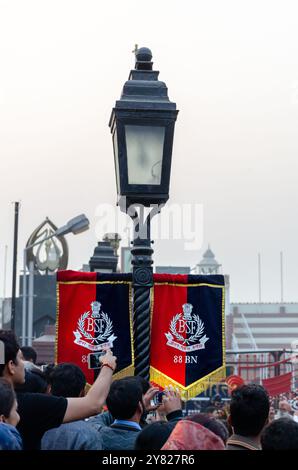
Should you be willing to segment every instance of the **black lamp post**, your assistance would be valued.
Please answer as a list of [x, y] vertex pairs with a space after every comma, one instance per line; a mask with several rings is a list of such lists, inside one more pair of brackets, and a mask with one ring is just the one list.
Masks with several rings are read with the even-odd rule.
[[[175, 123], [177, 116], [176, 104], [169, 100], [165, 83], [157, 80], [159, 72], [152, 70], [152, 52], [147, 48], [141, 48], [136, 51], [136, 62], [135, 69], [131, 70], [128, 81], [124, 85], [122, 95], [113, 108], [109, 124], [113, 140], [118, 202], [122, 211], [127, 212], [134, 222], [134, 238], [132, 252], [134, 298], [134, 331], [135, 373], [149, 380], [150, 342], [150, 288], [153, 284], [152, 255], [150, 232], [150, 220], [155, 214], [160, 212], [161, 205], [169, 199], [169, 190], [172, 150]], [[145, 220], [144, 214], [144, 206], [152, 208]]]

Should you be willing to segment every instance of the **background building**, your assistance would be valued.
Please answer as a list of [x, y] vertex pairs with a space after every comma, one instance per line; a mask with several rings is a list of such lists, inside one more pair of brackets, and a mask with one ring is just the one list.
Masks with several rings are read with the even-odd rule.
[[234, 349], [242, 350], [251, 349], [290, 349], [292, 342], [298, 338], [298, 303], [231, 303], [231, 309], [233, 324], [233, 345]]
[[210, 250], [210, 245], [208, 245], [208, 249], [205, 251], [201, 260], [195, 267], [194, 270], [196, 274], [200, 274], [204, 275], [209, 274], [220, 274], [221, 272], [221, 264], [220, 264], [216, 261], [215, 256], [211, 249]]

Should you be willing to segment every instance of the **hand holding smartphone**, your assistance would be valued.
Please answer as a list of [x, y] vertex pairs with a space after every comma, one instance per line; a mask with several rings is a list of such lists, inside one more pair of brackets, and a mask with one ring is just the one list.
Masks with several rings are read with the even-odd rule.
[[160, 406], [163, 402], [163, 396], [165, 395], [164, 391], [159, 391], [161, 392], [157, 392], [151, 401], [151, 405], [154, 406]]
[[100, 358], [106, 354], [106, 351], [98, 351], [100, 352], [91, 353], [87, 356], [88, 368], [91, 369], [97, 369], [101, 368], [101, 363]]

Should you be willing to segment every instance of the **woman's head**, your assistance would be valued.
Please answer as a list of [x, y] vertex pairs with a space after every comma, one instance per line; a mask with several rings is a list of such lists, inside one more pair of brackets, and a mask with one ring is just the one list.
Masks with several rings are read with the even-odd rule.
[[229, 436], [229, 433], [227, 428], [224, 423], [220, 420], [215, 418], [215, 417], [202, 413], [198, 413], [186, 418], [186, 420], [187, 420], [195, 422], [208, 429], [221, 438], [224, 443], [225, 444]]
[[223, 440], [217, 435], [200, 424], [190, 420], [182, 419], [177, 423], [168, 440], [160, 450], [225, 450], [225, 446]]
[[19, 423], [20, 417], [17, 411], [17, 402], [16, 398], [15, 393], [10, 383], [4, 378], [0, 378], [0, 422], [4, 422], [13, 426], [15, 426]]

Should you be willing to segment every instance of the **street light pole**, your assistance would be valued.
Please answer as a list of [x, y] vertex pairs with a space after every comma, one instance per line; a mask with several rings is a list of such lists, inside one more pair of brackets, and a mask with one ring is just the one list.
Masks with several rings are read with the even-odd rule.
[[151, 246], [151, 218], [156, 214], [160, 212], [159, 206], [153, 207], [145, 220], [144, 213], [144, 206], [139, 207], [139, 215], [134, 205], [127, 210], [134, 223], [134, 234], [133, 247], [131, 250], [132, 255], [133, 277], [133, 327], [134, 335], [135, 375], [144, 377], [149, 382], [150, 356], [150, 324], [151, 320], [150, 309], [150, 295], [153, 284], [153, 261], [152, 257], [153, 253]]
[[14, 240], [13, 261], [13, 270], [12, 289], [11, 310], [11, 330], [13, 330], [14, 332], [15, 324], [15, 310], [16, 288], [16, 283], [17, 261], [17, 255], [18, 235], [18, 231], [19, 209], [19, 202], [14, 203], [15, 207], [15, 211], [14, 230]]
[[23, 252], [23, 290], [22, 313], [22, 345], [32, 345], [33, 327], [33, 299], [34, 295], [33, 291], [34, 273], [34, 267], [33, 263], [30, 263], [29, 271], [31, 279], [29, 279], [29, 290], [30, 300], [28, 320], [28, 333], [26, 336], [27, 312], [27, 282], [26, 278], [27, 262], [27, 251], [32, 248], [43, 243], [48, 240], [57, 237], [70, 233], [77, 234], [81, 233], [89, 228], [89, 221], [84, 214], [82, 214], [72, 219], [65, 225], [59, 228], [52, 234], [30, 245], [26, 246]]
[[[135, 375], [139, 375], [149, 380], [150, 358], [150, 294], [153, 284], [152, 253], [150, 233], [150, 223], [153, 216], [160, 212], [160, 207], [169, 199], [169, 189], [174, 129], [178, 111], [175, 103], [170, 101], [165, 83], [158, 80], [159, 71], [153, 70], [152, 54], [149, 48], [141, 48], [135, 50], [136, 59], [135, 68], [130, 71], [129, 77], [123, 88], [120, 100], [117, 100], [111, 114], [109, 125], [111, 130], [113, 143], [118, 203], [121, 210], [129, 215], [134, 223], [134, 238], [132, 252], [134, 303], [133, 311], [135, 366]], [[151, 207], [151, 211], [145, 220], [144, 213], [144, 207]]]
[[33, 261], [29, 261], [29, 274], [28, 295], [28, 346], [32, 346], [33, 334], [33, 313], [34, 291], [34, 265]]
[[22, 346], [26, 346], [26, 317], [27, 287], [27, 277], [26, 272], [27, 266], [27, 251], [26, 247], [23, 251], [23, 273], [22, 294]]
[[[47, 240], [52, 238], [55, 236], [55, 232], [53, 234], [33, 244], [27, 246], [23, 251], [23, 272], [22, 295], [22, 346], [28, 345], [31, 346], [32, 344], [33, 320], [33, 290], [34, 274], [34, 266], [32, 262], [30, 262], [29, 271], [29, 293], [27, 293], [27, 251], [35, 246], [41, 244]], [[28, 323], [27, 320], [27, 299], [29, 299], [28, 312]]]
[[[23, 251], [23, 271], [22, 294], [22, 346], [32, 346], [33, 322], [33, 298], [34, 296], [33, 292], [34, 274], [34, 266], [33, 262], [30, 262], [29, 269], [29, 291], [27, 294], [27, 251], [35, 246], [41, 244], [45, 241], [54, 237], [55, 233], [33, 244], [27, 246]], [[29, 300], [28, 311], [28, 322], [27, 319], [27, 299]]]

